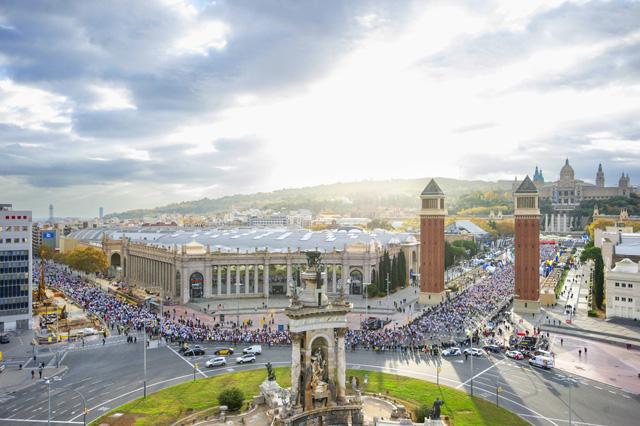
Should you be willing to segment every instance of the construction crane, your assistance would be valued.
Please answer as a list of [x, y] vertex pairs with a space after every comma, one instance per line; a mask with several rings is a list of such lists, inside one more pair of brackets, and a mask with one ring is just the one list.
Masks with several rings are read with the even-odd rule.
[[33, 303], [43, 303], [46, 296], [45, 287], [45, 273], [44, 254], [44, 250], [40, 253], [41, 263], [41, 274], [38, 289], [35, 291], [33, 291]]

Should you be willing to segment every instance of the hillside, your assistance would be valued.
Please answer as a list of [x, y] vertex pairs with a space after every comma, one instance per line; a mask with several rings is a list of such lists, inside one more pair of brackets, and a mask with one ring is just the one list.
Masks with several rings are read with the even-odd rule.
[[[228, 212], [234, 209], [241, 211], [250, 208], [289, 212], [290, 210], [309, 209], [315, 214], [322, 210], [330, 210], [343, 214], [348, 213], [355, 217], [369, 217], [380, 208], [395, 207], [402, 208], [419, 206], [419, 195], [427, 184], [430, 178], [400, 179], [378, 181], [370, 180], [366, 181], [343, 183], [300, 188], [291, 188], [274, 191], [251, 194], [240, 194], [212, 199], [206, 198], [187, 202], [175, 203], [151, 209], [142, 209], [110, 214], [104, 218], [116, 217], [123, 219], [174, 213], [187, 214], [216, 214]], [[511, 181], [490, 182], [461, 180], [446, 178], [435, 178], [438, 184], [446, 195], [448, 204], [452, 204], [462, 195], [473, 191], [506, 190], [511, 188]]]

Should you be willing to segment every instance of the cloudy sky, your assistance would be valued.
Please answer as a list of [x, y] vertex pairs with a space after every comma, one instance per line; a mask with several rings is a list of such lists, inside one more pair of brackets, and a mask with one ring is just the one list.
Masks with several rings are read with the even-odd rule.
[[354, 180], [442, 176], [489, 180], [521, 178], [540, 165], [547, 180], [556, 180], [567, 156], [580, 179], [594, 181], [598, 163], [602, 162], [608, 185], [616, 185], [621, 172], [629, 173], [634, 186], [640, 182], [640, 3], [636, 1], [543, 1], [485, 0], [467, 1], [251, 0], [0, 1], [0, 200], [44, 218], [53, 202], [56, 216], [95, 217], [101, 205], [107, 213], [201, 198]]

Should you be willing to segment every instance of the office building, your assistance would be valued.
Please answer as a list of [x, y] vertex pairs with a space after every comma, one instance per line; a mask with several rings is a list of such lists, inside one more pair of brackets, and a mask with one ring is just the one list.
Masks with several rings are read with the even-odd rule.
[[0, 204], [0, 332], [27, 329], [31, 329], [32, 272], [31, 268], [32, 250], [31, 246], [32, 224], [32, 215], [30, 211], [14, 211], [11, 204]]

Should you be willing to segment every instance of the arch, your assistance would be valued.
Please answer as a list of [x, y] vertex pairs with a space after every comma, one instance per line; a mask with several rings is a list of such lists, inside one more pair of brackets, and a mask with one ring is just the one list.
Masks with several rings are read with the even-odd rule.
[[190, 275], [189, 281], [190, 299], [195, 299], [203, 297], [203, 286], [204, 278], [202, 273], [198, 272], [195, 272]]
[[363, 274], [360, 269], [352, 269], [350, 272], [349, 277], [351, 280], [351, 285], [350, 294], [362, 294], [362, 290]]
[[115, 252], [111, 255], [110, 260], [110, 265], [113, 267], [120, 267], [121, 265], [121, 256], [119, 252]]

